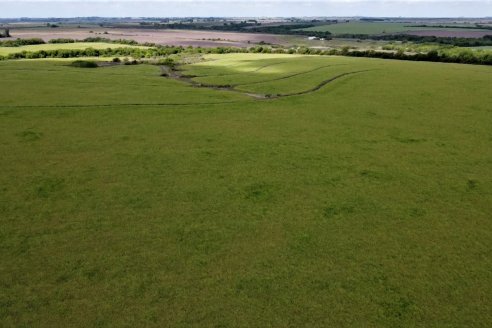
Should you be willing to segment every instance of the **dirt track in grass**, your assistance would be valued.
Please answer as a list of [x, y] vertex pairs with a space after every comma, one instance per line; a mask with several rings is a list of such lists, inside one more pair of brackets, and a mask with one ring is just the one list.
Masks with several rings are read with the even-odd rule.
[[[161, 70], [161, 75], [165, 77], [170, 78], [188, 83], [194, 87], [205, 88], [216, 90], [224, 90], [238, 93], [257, 99], [275, 99], [293, 96], [303, 95], [315, 92], [319, 90], [326, 85], [345, 76], [367, 72], [373, 70], [362, 70], [342, 73], [325, 80], [321, 82], [312, 88], [302, 91], [292, 93], [271, 95], [247, 92], [235, 89], [235, 85], [220, 85], [206, 84], [194, 81], [192, 77], [181, 74], [181, 71], [165, 66], [160, 66]], [[294, 74], [299, 75], [311, 72], [309, 71], [306, 72]], [[324, 67], [320, 67], [319, 69]]]

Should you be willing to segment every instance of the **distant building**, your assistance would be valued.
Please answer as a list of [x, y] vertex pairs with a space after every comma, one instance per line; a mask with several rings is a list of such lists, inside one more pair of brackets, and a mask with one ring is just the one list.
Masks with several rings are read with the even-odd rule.
[[314, 36], [310, 36], [309, 35], [308, 40], [319, 40], [319, 38]]

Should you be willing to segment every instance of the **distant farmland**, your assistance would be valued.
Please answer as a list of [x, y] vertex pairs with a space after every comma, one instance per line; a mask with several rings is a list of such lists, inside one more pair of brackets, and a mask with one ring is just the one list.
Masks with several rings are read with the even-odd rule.
[[10, 32], [13, 38], [40, 38], [46, 41], [59, 38], [67, 38], [80, 40], [90, 37], [101, 37], [111, 39], [130, 39], [142, 43], [148, 42], [165, 45], [192, 46], [212, 47], [223, 46], [231, 46], [242, 47], [261, 42], [268, 43], [281, 43], [281, 38], [277, 35], [249, 33], [220, 32], [216, 31], [175, 30], [157, 29], [111, 28], [102, 29], [98, 27], [96, 28], [60, 28], [56, 29], [42, 28], [26, 28], [18, 29], [12, 28]]
[[[335, 35], [346, 34], [364, 34], [371, 35], [399, 33], [403, 33], [410, 32], [407, 34], [428, 35], [445, 36], [453, 34], [465, 33], [463, 37], [480, 37], [488, 34], [492, 34], [492, 31], [486, 31], [479, 29], [442, 28], [414, 27], [410, 25], [417, 25], [413, 23], [367, 22], [352, 21], [347, 23], [342, 23], [327, 25], [322, 25], [304, 29], [306, 31], [320, 31], [325, 32], [327, 31]], [[418, 34], [421, 30], [424, 34]]]

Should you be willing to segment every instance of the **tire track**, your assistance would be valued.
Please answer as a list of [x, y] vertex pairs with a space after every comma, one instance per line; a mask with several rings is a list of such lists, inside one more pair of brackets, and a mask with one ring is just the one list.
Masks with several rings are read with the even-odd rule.
[[[200, 88], [206, 88], [214, 90], [223, 90], [238, 93], [257, 99], [275, 99], [303, 95], [317, 91], [326, 85], [345, 76], [372, 71], [376, 70], [374, 69], [362, 70], [342, 73], [325, 80], [321, 82], [312, 88], [303, 91], [281, 94], [269, 95], [234, 89], [236, 85], [217, 85], [201, 83], [193, 80], [190, 76], [181, 76], [177, 71], [172, 70], [165, 66], [161, 66], [162, 72], [169, 78], [187, 83], [193, 87]], [[291, 75], [301, 75], [309, 72], [301, 72]], [[314, 70], [322, 69], [329, 66], [315, 68]], [[290, 76], [276, 79], [276, 80], [289, 78]]]
[[[285, 94], [278, 95], [276, 98], [280, 98], [294, 96], [307, 94], [315, 92], [319, 90], [326, 85], [336, 80], [346, 76], [370, 71], [374, 71], [376, 69], [367, 69], [369, 70], [364, 70], [348, 72], [337, 75], [329, 79], [323, 81], [316, 86], [310, 89], [303, 91]], [[275, 98], [276, 97], [271, 97], [271, 98]]]
[[269, 95], [265, 94], [253, 93], [245, 91], [235, 89], [233, 85], [222, 85], [205, 84], [198, 82], [194, 81], [191, 77], [187, 76], [183, 76], [178, 73], [178, 71], [170, 69], [171, 68], [165, 66], [161, 66], [161, 70], [164, 75], [169, 78], [187, 83], [193, 87], [202, 88], [206, 88], [214, 90], [223, 90], [238, 93], [257, 99], [276, 99], [286, 97], [309, 94], [317, 91], [326, 85], [336, 80], [346, 76], [376, 70], [376, 69], [361, 70], [357, 71], [347, 72], [334, 76], [328, 79], [324, 80], [314, 87], [303, 91], [284, 94]]
[[282, 80], [301, 75], [310, 73], [324, 68], [338, 66], [342, 66], [347, 65], [349, 64], [339, 64], [337, 65], [327, 65], [319, 67], [316, 68], [308, 71], [305, 71], [285, 76], [272, 79], [253, 82], [244, 83], [234, 84], [234, 86], [241, 86], [246, 85], [257, 84]]

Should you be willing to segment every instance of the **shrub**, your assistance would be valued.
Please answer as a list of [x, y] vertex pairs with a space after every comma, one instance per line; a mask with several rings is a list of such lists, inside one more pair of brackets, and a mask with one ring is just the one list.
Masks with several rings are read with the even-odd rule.
[[66, 38], [59, 38], [55, 39], [52, 39], [47, 42], [53, 44], [66, 43], [75, 43], [76, 41], [77, 40]]
[[163, 60], [161, 60], [159, 61], [159, 65], [162, 65], [167, 66], [171, 68], [172, 68], [176, 65], [173, 59], [168, 57]]
[[71, 66], [81, 68], [97, 68], [98, 66], [98, 64], [94, 61], [82, 60], [78, 60], [71, 63]]
[[10, 34], [9, 29], [6, 29], [2, 32], [0, 32], [0, 38], [5, 38], [10, 37]]
[[34, 38], [30, 39], [20, 39], [12, 40], [0, 41], [0, 46], [7, 47], [16, 47], [28, 45], [44, 44], [45, 42], [41, 39], [37, 38]]

